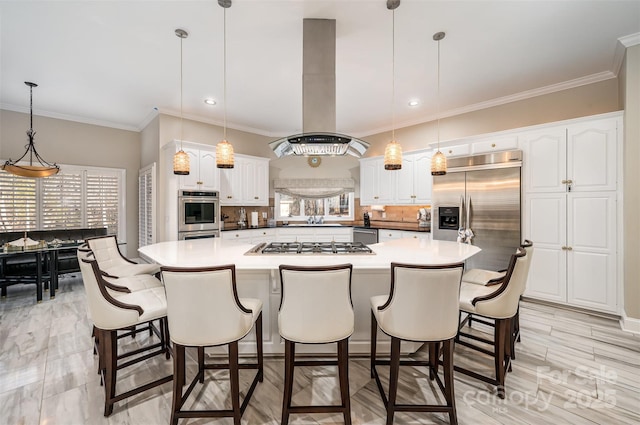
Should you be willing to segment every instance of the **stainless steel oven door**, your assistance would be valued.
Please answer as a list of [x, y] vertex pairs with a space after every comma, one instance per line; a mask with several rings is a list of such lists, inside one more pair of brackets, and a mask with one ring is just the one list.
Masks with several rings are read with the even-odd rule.
[[178, 240], [187, 240], [200, 239], [207, 238], [220, 237], [219, 231], [195, 231], [191, 232], [178, 232]]
[[179, 199], [179, 232], [206, 231], [219, 230], [219, 224], [218, 220], [219, 212], [219, 202], [218, 198], [206, 197], [181, 197]]

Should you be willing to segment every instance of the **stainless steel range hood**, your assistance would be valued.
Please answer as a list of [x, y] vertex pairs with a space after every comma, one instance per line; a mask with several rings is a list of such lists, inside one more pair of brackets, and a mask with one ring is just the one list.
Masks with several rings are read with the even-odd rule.
[[368, 143], [350, 136], [335, 133], [336, 126], [335, 55], [336, 21], [325, 19], [303, 19], [303, 129], [304, 133], [283, 138], [270, 143], [270, 147], [278, 157], [293, 155], [307, 155], [332, 156], [349, 154], [360, 158], [369, 146]]

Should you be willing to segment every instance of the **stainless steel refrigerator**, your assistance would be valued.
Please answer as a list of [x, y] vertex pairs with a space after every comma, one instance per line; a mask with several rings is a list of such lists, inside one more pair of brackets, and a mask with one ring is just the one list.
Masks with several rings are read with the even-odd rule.
[[514, 150], [481, 155], [448, 159], [447, 175], [433, 176], [432, 217], [432, 236], [434, 240], [460, 241], [460, 243], [470, 243], [481, 248], [481, 252], [468, 259], [466, 265], [467, 269], [476, 268], [499, 270], [507, 268], [510, 257], [521, 243], [521, 179], [522, 151]]

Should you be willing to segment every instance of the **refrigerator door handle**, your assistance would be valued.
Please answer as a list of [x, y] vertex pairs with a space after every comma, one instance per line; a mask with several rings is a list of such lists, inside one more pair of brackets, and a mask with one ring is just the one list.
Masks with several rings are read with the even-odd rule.
[[464, 195], [461, 195], [460, 199], [459, 216], [459, 227], [458, 231], [457, 242], [462, 243], [466, 243], [465, 236], [465, 229], [464, 224], [466, 221], [466, 213]]
[[469, 196], [467, 200], [466, 207], [466, 222], [464, 234], [464, 242], [471, 245], [474, 234], [470, 226], [471, 214], [471, 196]]

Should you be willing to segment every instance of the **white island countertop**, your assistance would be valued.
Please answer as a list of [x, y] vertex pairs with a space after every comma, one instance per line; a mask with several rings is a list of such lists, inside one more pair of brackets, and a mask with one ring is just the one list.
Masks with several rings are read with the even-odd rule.
[[351, 263], [355, 269], [381, 269], [389, 270], [391, 262], [435, 265], [461, 262], [480, 251], [476, 246], [454, 242], [419, 239], [401, 239], [378, 243], [370, 246], [375, 254], [280, 254], [272, 255], [256, 254], [244, 255], [255, 245], [214, 238], [163, 242], [142, 247], [139, 251], [142, 257], [164, 266], [185, 267], [202, 267], [229, 264], [235, 264], [238, 270], [268, 270], [277, 269], [280, 264], [288, 264], [318, 266], [345, 263]]

